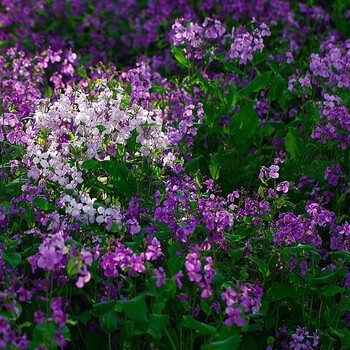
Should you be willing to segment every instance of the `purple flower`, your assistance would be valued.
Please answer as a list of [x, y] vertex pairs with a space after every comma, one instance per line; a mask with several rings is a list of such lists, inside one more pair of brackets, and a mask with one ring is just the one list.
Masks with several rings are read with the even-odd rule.
[[102, 256], [102, 260], [100, 264], [102, 269], [104, 270], [104, 275], [107, 277], [115, 277], [119, 275], [119, 273], [117, 269], [118, 263], [117, 253], [107, 253]]
[[181, 269], [177, 274], [174, 275], [174, 279], [177, 285], [178, 289], [182, 289], [182, 282], [181, 282], [180, 278], [184, 276], [183, 272], [182, 271]]
[[306, 275], [308, 272], [307, 267], [307, 263], [308, 262], [304, 261], [300, 264], [299, 263], [300, 270], [301, 268], [300, 274], [302, 275]]
[[286, 193], [288, 192], [290, 187], [291, 187], [291, 184], [287, 181], [282, 181], [284, 182], [281, 182], [277, 185], [276, 190], [278, 191], [282, 191], [280, 192]]
[[157, 277], [156, 285], [158, 288], [162, 286], [160, 285], [166, 284], [165, 273], [164, 269], [161, 267], [159, 268], [155, 268], [154, 271]]
[[287, 64], [289, 64], [293, 62], [294, 62], [294, 58], [292, 53], [290, 52], [286, 52], [285, 55], [287, 60]]
[[188, 272], [188, 276], [190, 281], [192, 282], [194, 281], [198, 283], [202, 280], [202, 275], [200, 274], [201, 270], [201, 262], [199, 261], [199, 257], [197, 253], [189, 253], [191, 254], [187, 254], [186, 259], [185, 266]]
[[54, 332], [54, 343], [59, 344], [57, 345], [61, 348], [59, 349], [64, 349], [64, 347], [68, 344], [62, 332], [58, 330]]
[[66, 253], [66, 249], [64, 239], [61, 234], [57, 233], [48, 237], [44, 239], [43, 243], [39, 247], [39, 253], [37, 261], [37, 265], [38, 267], [49, 271], [53, 270], [56, 266], [60, 264], [63, 258]]
[[152, 244], [149, 245], [145, 253], [146, 260], [149, 261], [155, 260], [162, 255], [161, 247], [160, 243], [158, 239], [154, 237], [152, 240]]
[[34, 318], [35, 322], [39, 324], [43, 324], [44, 320], [44, 313], [40, 310], [38, 310], [34, 312]]
[[243, 319], [240, 317], [238, 317], [242, 314], [242, 310], [239, 308], [237, 308], [227, 307], [225, 311], [229, 317], [225, 320], [225, 324], [229, 327], [230, 327], [234, 324], [235, 324], [239, 327], [242, 327], [244, 324], [244, 319]]
[[55, 299], [54, 299], [52, 303], [51, 304], [51, 308], [53, 315], [54, 316], [48, 319], [54, 321], [57, 325], [59, 327], [64, 327], [66, 324], [67, 315], [63, 312], [63, 302], [61, 298], [59, 297]]
[[279, 166], [277, 165], [271, 165], [268, 169], [269, 171], [269, 175], [268, 173], [269, 178], [274, 179], [278, 178], [279, 176], [279, 172], [278, 174], [279, 168]]

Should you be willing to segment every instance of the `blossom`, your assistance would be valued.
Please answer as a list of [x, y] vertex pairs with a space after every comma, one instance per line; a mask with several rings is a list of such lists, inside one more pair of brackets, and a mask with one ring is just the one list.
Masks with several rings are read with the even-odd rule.
[[50, 271], [52, 270], [61, 263], [63, 258], [66, 253], [66, 249], [65, 242], [63, 236], [59, 234], [55, 234], [48, 237], [44, 239], [43, 243], [39, 247], [39, 251], [38, 258], [36, 263], [38, 267]]
[[283, 193], [287, 193], [289, 190], [291, 186], [291, 184], [287, 181], [282, 181], [284, 182], [280, 182], [276, 187], [277, 192], [278, 191], [282, 191]]
[[239, 327], [242, 327], [244, 324], [244, 319], [243, 319], [239, 316], [242, 314], [242, 310], [239, 308], [237, 308], [227, 307], [225, 310], [227, 314], [230, 317], [225, 320], [225, 324], [229, 327], [235, 324]]
[[161, 267], [157, 268], [155, 268], [154, 271], [157, 277], [156, 285], [158, 288], [162, 286], [160, 285], [166, 284], [165, 273], [164, 269]]
[[174, 279], [178, 288], [178, 289], [182, 289], [182, 285], [183, 287], [181, 280], [179, 279], [185, 275], [183, 273], [181, 269], [177, 274], [174, 275]]

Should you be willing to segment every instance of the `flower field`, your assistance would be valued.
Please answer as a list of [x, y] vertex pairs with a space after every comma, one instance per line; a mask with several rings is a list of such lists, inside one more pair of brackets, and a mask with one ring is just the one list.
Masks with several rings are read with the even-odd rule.
[[0, 349], [177, 350], [266, 350], [291, 349], [350, 350], [350, 1], [214, 0], [201, 1], [179, 0], [0, 0]]

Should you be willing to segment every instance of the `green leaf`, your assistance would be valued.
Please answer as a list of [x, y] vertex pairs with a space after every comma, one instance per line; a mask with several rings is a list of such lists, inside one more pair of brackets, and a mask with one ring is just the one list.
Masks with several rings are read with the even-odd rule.
[[32, 323], [28, 321], [25, 322], [17, 326], [20, 330], [21, 329], [31, 327]]
[[100, 316], [107, 313], [115, 307], [116, 303], [116, 301], [112, 300], [109, 301], [101, 302], [97, 304], [93, 305], [93, 314], [96, 316]]
[[343, 259], [350, 263], [350, 252], [349, 252], [345, 250], [341, 250], [337, 251], [334, 251], [330, 253], [333, 259], [333, 257], [340, 259]]
[[182, 49], [177, 47], [178, 46], [174, 45], [172, 47], [172, 52], [174, 56], [178, 63], [186, 67], [189, 65], [187, 60], [184, 54]]
[[92, 169], [94, 168], [98, 165], [98, 161], [97, 161], [94, 159], [90, 159], [83, 162], [82, 167], [82, 168], [86, 169], [90, 170], [88, 169]]
[[114, 233], [118, 232], [120, 231], [118, 225], [116, 221], [112, 221], [112, 224], [109, 230], [107, 231]]
[[120, 301], [117, 303], [122, 305], [122, 309], [124, 313], [129, 319], [133, 321], [136, 328], [143, 331], [147, 331], [148, 327], [147, 310], [147, 306], [145, 300], [143, 296], [138, 296], [134, 298], [135, 299], [124, 301]]
[[209, 166], [210, 173], [212, 177], [212, 179], [216, 180], [219, 178], [220, 174], [220, 170], [221, 166], [219, 162], [215, 156], [215, 155], [212, 154], [211, 157], [211, 162]]
[[82, 266], [82, 262], [80, 259], [73, 257], [71, 258], [70, 258], [67, 264], [67, 272], [69, 276], [75, 275], [81, 268]]
[[23, 212], [21, 217], [26, 221], [29, 227], [33, 227], [34, 223], [34, 219], [35, 215], [34, 216], [34, 211], [31, 205], [27, 202], [21, 201], [23, 202], [19, 202], [17, 208], [21, 207], [25, 209], [25, 211]]
[[270, 83], [270, 88], [267, 94], [267, 97], [270, 103], [271, 102], [277, 100], [282, 97], [283, 99], [283, 90], [285, 89], [286, 85], [286, 83], [284, 79], [279, 75], [277, 75], [273, 80], [271, 84]]
[[303, 141], [300, 134], [298, 129], [294, 127], [289, 127], [289, 130], [286, 136], [285, 141], [285, 146], [287, 151], [291, 156], [292, 159], [302, 159], [304, 155], [304, 148]]
[[207, 324], [198, 321], [191, 316], [183, 316], [183, 318], [181, 322], [181, 326], [185, 328], [192, 329], [201, 334], [209, 334], [214, 335], [217, 333], [216, 328]]
[[225, 105], [226, 105], [225, 109], [225, 113], [229, 114], [232, 110], [234, 106], [236, 106], [238, 96], [238, 92], [236, 88], [234, 87], [232, 83], [228, 85], [229, 91], [229, 93], [228, 94], [224, 94], [223, 96], [225, 100]]
[[327, 269], [327, 270], [319, 272], [316, 278], [308, 278], [314, 283], [334, 283], [341, 275], [341, 273], [339, 269], [335, 269], [333, 270]]
[[240, 334], [236, 334], [231, 336], [224, 340], [220, 340], [218, 341], [212, 342], [209, 346], [205, 345], [201, 347], [201, 350], [237, 350], [240, 344]]
[[199, 168], [199, 159], [202, 157], [200, 156], [195, 158], [194, 158], [188, 161], [185, 165], [185, 171], [187, 174], [196, 173], [198, 172]]
[[113, 309], [107, 313], [100, 316], [100, 327], [103, 332], [108, 333], [112, 333], [117, 330], [117, 326], [120, 320], [120, 318], [118, 315], [117, 311], [116, 311]]
[[107, 174], [113, 178], [115, 187], [119, 190], [121, 194], [127, 198], [131, 198], [134, 190], [135, 182], [131, 172], [123, 163], [114, 161], [102, 161], [101, 164], [102, 168], [107, 172]]
[[51, 88], [49, 87], [47, 87], [44, 92], [45, 97], [47, 97], [48, 99], [52, 99], [51, 98], [53, 94], [53, 92]]
[[233, 116], [230, 121], [230, 127], [231, 135], [234, 136], [234, 139], [237, 144], [243, 144], [254, 135], [260, 124], [257, 114], [255, 110], [252, 106], [248, 105], [242, 108], [236, 112]]
[[212, 310], [208, 303], [204, 300], [206, 299], [201, 299], [200, 302], [201, 308], [205, 313], [208, 317], [211, 314]]
[[327, 285], [329, 286], [325, 286], [321, 289], [320, 294], [321, 295], [329, 297], [335, 296], [337, 294], [342, 293], [346, 290], [345, 289], [340, 287], [336, 285]]
[[244, 248], [233, 248], [229, 250], [229, 256], [232, 258], [231, 263], [234, 264], [238, 262], [242, 257], [244, 252]]
[[54, 333], [56, 330], [56, 326], [54, 322], [44, 322], [46, 323], [36, 325], [33, 331], [33, 340], [38, 340], [44, 343], [50, 343], [51, 339], [53, 339], [54, 335]]
[[89, 324], [88, 323], [91, 319], [91, 315], [89, 311], [87, 310], [84, 311], [80, 314], [74, 317], [83, 323], [85, 325]]
[[20, 264], [21, 260], [21, 254], [16, 252], [3, 252], [3, 254], [2, 255], [4, 260], [14, 269]]
[[102, 132], [106, 130], [106, 127], [102, 125], [96, 125], [96, 128], [100, 131], [98, 132]]
[[36, 197], [33, 201], [33, 203], [39, 210], [43, 210], [45, 211], [50, 209], [54, 209], [54, 206], [47, 202], [44, 198], [40, 197]]
[[181, 256], [174, 255], [168, 259], [167, 265], [170, 273], [173, 275], [179, 272], [180, 269], [183, 264], [183, 257]]
[[240, 91], [240, 95], [242, 96], [246, 96], [253, 92], [258, 92], [267, 87], [272, 73], [273, 72], [269, 71], [257, 76], [244, 88]]
[[268, 266], [265, 261], [254, 257], [247, 257], [247, 258], [255, 263], [258, 267], [260, 271], [264, 277], [268, 277], [270, 273], [269, 270]]
[[162, 337], [163, 333], [167, 326], [169, 321], [169, 315], [162, 315], [154, 314], [150, 316], [148, 330], [147, 328], [147, 333], [151, 335], [154, 338], [159, 339]]
[[339, 337], [343, 347], [341, 348], [345, 349], [349, 349], [350, 347], [350, 331], [348, 328], [336, 329], [335, 329], [331, 327], [331, 332]]
[[236, 73], [236, 74], [241, 76], [245, 78], [249, 77], [248, 76], [247, 74], [238, 68], [231, 64], [225, 61], [222, 61], [222, 63], [226, 71], [227, 70]]
[[267, 302], [271, 302], [276, 301], [287, 298], [293, 298], [297, 297], [300, 293], [290, 285], [285, 283], [273, 283], [270, 289], [267, 290], [264, 296], [264, 298]]

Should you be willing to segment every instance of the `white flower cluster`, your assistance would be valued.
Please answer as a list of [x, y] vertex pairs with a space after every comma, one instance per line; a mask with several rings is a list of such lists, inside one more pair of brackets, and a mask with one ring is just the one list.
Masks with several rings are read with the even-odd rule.
[[[107, 86], [106, 82], [101, 82], [98, 87], [98, 92], [93, 96], [78, 90], [71, 96], [62, 95], [59, 100], [48, 106], [46, 103], [39, 104], [34, 116], [34, 128], [36, 132], [47, 133], [46, 140], [40, 143], [40, 137], [35, 136], [28, 150], [29, 157], [34, 157], [40, 154], [45, 154], [50, 158], [57, 157], [55, 161], [63, 162], [56, 156], [64, 156], [63, 163], [67, 163], [66, 158], [75, 159], [78, 163], [88, 159], [101, 160], [105, 158], [107, 145], [125, 145], [132, 136], [136, 134], [136, 141], [140, 146], [138, 150], [140, 154], [154, 158], [156, 154], [165, 149], [169, 146], [169, 141], [166, 135], [162, 130], [162, 120], [160, 112], [155, 110], [149, 111], [140, 106], [126, 103], [124, 92], [120, 87], [113, 91]], [[41, 164], [39, 160], [36, 164]]]
[[84, 162], [92, 159], [98, 161], [109, 160], [116, 155], [118, 145], [126, 146], [129, 139], [134, 138], [135, 149], [130, 150], [125, 147], [124, 159], [134, 160], [133, 155], [142, 155], [152, 161], [162, 161], [161, 156], [170, 147], [170, 142], [167, 136], [162, 130], [163, 126], [160, 112], [156, 110], [149, 111], [142, 107], [129, 102], [128, 97], [120, 87], [109, 88], [106, 81], [102, 81], [96, 86], [94, 91], [89, 94], [79, 90], [70, 94], [62, 94], [56, 102], [40, 101], [32, 120], [28, 122], [27, 131], [29, 138], [27, 153], [23, 160], [28, 169], [27, 177], [39, 181], [49, 181], [56, 184], [63, 190], [74, 190], [74, 197], [62, 199], [66, 209], [72, 216], [84, 217], [87, 222], [95, 221], [95, 216], [98, 215], [98, 221], [105, 222], [96, 210], [80, 196], [79, 188], [83, 181], [83, 175], [89, 171], [83, 167]]

